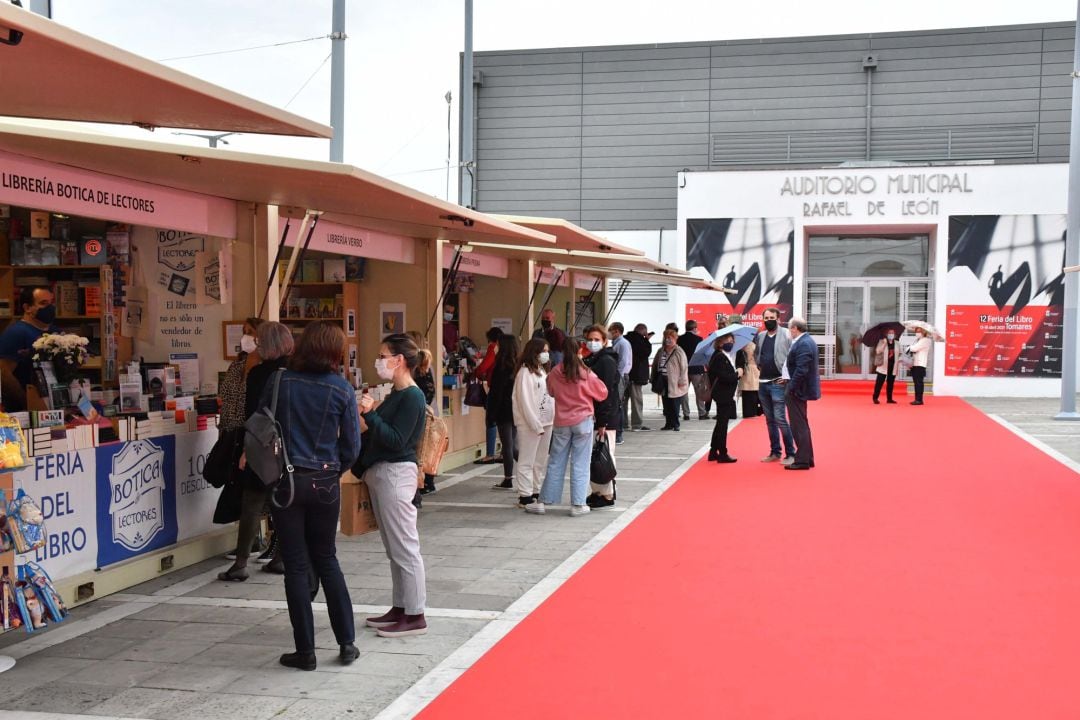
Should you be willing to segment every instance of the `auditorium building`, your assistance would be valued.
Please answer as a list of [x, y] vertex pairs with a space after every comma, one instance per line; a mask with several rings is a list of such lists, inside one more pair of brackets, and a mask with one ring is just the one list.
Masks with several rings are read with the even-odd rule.
[[1073, 23], [908, 32], [651, 45], [483, 52], [475, 54], [475, 153], [462, 202], [486, 212], [560, 217], [735, 290], [724, 299], [708, 292], [632, 282], [613, 317], [629, 324], [697, 320], [702, 334], [714, 330], [716, 315], [737, 313], [756, 323], [767, 306], [806, 317], [821, 348], [822, 376], [837, 379], [873, 378], [872, 351], [861, 343], [862, 334], [880, 321], [924, 319], [941, 331], [929, 371], [937, 394], [1052, 396], [1060, 391]]

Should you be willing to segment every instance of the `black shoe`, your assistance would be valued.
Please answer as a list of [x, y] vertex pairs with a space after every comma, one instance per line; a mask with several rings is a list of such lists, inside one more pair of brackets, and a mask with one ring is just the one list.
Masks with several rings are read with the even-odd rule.
[[359, 655], [359, 651], [355, 644], [349, 644], [340, 646], [339, 659], [340, 663], [347, 666], [357, 659]]
[[735, 463], [738, 460], [726, 454], [717, 457], [716, 462], [723, 464]]
[[642, 426], [637, 426], [636, 431], [643, 432], [651, 431], [651, 428], [642, 425]]
[[898, 404], [897, 401], [894, 400], [890, 398], [885, 402], [888, 404]]
[[874, 399], [873, 397], [873, 403], [876, 404], [880, 404], [880, 403], [879, 399], [875, 397]]
[[597, 493], [594, 493], [587, 497], [586, 502], [587, 506], [591, 509], [597, 509], [614, 506], [615, 502], [614, 498], [609, 499]]
[[910, 404], [913, 405], [922, 405], [924, 404], [923, 401], [914, 401]]
[[719, 461], [720, 454], [718, 449], [710, 449], [707, 458], [707, 462]]
[[685, 421], [689, 421], [690, 420], [690, 416], [686, 414], [684, 414], [682, 419]]
[[785, 466], [784, 467], [785, 470], [807, 470], [814, 466], [809, 464], [793, 463], [793, 464]]
[[276, 532], [271, 534], [271, 536], [266, 548], [255, 560], [256, 563], [263, 564], [270, 562], [276, 554], [278, 547], [278, 537]]
[[494, 484], [492, 487], [493, 490], [512, 490], [514, 487], [512, 478], [504, 478], [504, 480], [499, 483]]
[[666, 425], [659, 429], [662, 431], [669, 431], [674, 429], [674, 427], [670, 425]]
[[282, 654], [279, 659], [280, 664], [284, 666], [307, 671], [315, 671], [317, 664], [316, 656], [314, 652], [301, 653], [301, 652]]
[[678, 432], [680, 431], [680, 427], [676, 426], [676, 427], [669, 428], [674, 432]]
[[276, 557], [268, 563], [263, 566], [263, 571], [275, 574], [283, 575], [285, 571], [282, 559], [280, 557]]
[[247, 580], [249, 576], [246, 568], [240, 568], [232, 567], [227, 570], [222, 572], [217, 575], [217, 579], [221, 581], [232, 582], [243, 582]]

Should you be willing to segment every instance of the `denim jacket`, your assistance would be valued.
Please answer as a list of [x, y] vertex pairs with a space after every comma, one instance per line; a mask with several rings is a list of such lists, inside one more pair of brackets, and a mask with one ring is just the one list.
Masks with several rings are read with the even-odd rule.
[[[290, 462], [297, 468], [340, 470], [350, 467], [360, 454], [360, 436], [358, 410], [353, 389], [341, 376], [333, 373], [315, 374], [284, 370], [281, 377], [276, 417], [281, 424], [284, 439]], [[268, 408], [271, 403], [274, 381], [272, 376], [264, 388], [260, 402], [260, 408]]]

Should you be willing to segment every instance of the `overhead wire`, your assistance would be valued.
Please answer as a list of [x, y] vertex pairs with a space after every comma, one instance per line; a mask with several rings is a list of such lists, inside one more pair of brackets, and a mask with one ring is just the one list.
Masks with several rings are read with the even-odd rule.
[[283, 107], [284, 108], [288, 108], [292, 103], [323, 68], [332, 55], [332, 52], [326, 56], [311, 74]]
[[243, 52], [309, 42], [317, 40], [330, 39], [331, 35], [320, 35], [320, 36], [256, 46], [217, 51], [158, 59], [159, 62], [164, 62], [205, 57], [228, 54]]

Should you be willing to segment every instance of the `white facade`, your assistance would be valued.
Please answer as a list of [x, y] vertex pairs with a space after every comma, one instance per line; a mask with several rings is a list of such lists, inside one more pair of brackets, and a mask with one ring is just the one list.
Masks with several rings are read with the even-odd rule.
[[[933, 323], [944, 332], [947, 326], [949, 216], [994, 215], [1062, 215], [1066, 214], [1068, 166], [1063, 164], [985, 165], [854, 168], [803, 170], [685, 173], [685, 182], [680, 182], [675, 257], [680, 267], [685, 266], [688, 218], [791, 218], [794, 223], [794, 313], [806, 316], [807, 239], [813, 235], [895, 234], [919, 233], [930, 234], [931, 271], [934, 284]], [[948, 343], [936, 343], [932, 370], [935, 394], [978, 396], [1057, 396], [1060, 391], [1060, 379], [1048, 378], [946, 376], [944, 357]], [[672, 289], [673, 307], [667, 313], [684, 319], [687, 302], [715, 302], [708, 292]]]

